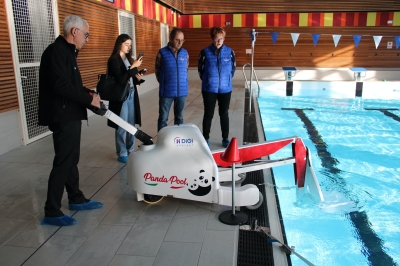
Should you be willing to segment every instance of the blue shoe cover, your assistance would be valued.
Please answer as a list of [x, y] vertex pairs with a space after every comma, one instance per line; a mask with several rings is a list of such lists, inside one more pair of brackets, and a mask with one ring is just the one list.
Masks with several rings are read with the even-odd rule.
[[47, 217], [45, 216], [43, 220], [40, 224], [43, 225], [47, 225], [64, 226], [68, 226], [76, 224], [77, 221], [73, 218], [69, 216], [65, 215], [58, 217]]
[[205, 141], [207, 142], [208, 147], [210, 147], [210, 141], [209, 140]]
[[226, 147], [224, 148], [228, 147], [228, 146], [230, 142], [229, 140], [224, 140], [223, 138], [222, 143], [223, 147]]
[[72, 210], [89, 210], [101, 208], [103, 205], [103, 203], [95, 201], [90, 200], [89, 202], [80, 204], [69, 204], [69, 209]]
[[125, 163], [127, 162], [128, 158], [128, 156], [118, 156], [117, 160], [120, 162]]

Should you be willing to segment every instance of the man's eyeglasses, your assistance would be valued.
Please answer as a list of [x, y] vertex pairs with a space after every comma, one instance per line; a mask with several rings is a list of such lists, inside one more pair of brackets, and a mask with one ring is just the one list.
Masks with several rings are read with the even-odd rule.
[[185, 41], [185, 39], [173, 39], [177, 42], [184, 43]]
[[214, 43], [215, 41], [216, 43], [222, 41], [220, 42], [224, 41], [224, 38], [217, 38], [219, 39], [214, 39]]
[[[87, 32], [85, 33], [82, 31], [84, 34], [84, 35], [86, 39], [89, 38], [90, 34]], [[81, 31], [79, 28], [76, 28], [80, 31]]]

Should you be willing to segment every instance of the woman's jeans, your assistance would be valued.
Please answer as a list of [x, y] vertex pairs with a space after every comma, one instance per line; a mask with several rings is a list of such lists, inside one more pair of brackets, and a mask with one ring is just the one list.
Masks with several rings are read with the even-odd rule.
[[218, 101], [219, 109], [220, 122], [222, 134], [222, 139], [228, 139], [229, 131], [229, 113], [228, 113], [230, 102], [231, 96], [231, 92], [223, 94], [212, 93], [210, 92], [202, 91], [203, 100], [204, 106], [204, 114], [202, 126], [203, 128], [203, 135], [206, 140], [208, 140], [212, 122], [213, 117], [215, 109], [216, 101]]
[[159, 100], [159, 111], [158, 126], [158, 130], [159, 132], [162, 128], [167, 126], [168, 118], [172, 102], [174, 102], [174, 125], [178, 125], [183, 124], [183, 113], [185, 105], [186, 100], [186, 96], [182, 97], [174, 97], [176, 98], [160, 97]]
[[[134, 149], [134, 145], [135, 137], [119, 126], [115, 132], [116, 150], [117, 156], [128, 156]], [[131, 89], [129, 93], [128, 97], [123, 103], [120, 113], [120, 117], [125, 121], [133, 125], [135, 125], [134, 93], [134, 89]]]

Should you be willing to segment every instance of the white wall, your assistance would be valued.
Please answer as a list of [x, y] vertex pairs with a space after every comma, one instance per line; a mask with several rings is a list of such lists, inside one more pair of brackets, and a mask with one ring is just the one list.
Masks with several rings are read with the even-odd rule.
[[16, 148], [21, 146], [21, 137], [19, 126], [19, 118], [18, 120], [19, 112], [16, 110], [12, 110], [4, 113], [0, 113], [0, 155], [12, 150]]

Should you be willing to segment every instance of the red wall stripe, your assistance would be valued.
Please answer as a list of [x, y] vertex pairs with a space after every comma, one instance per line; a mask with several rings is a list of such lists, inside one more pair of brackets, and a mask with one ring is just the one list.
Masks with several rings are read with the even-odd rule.
[[354, 24], [354, 13], [344, 13], [346, 14], [345, 21], [345, 26], [353, 26]]

